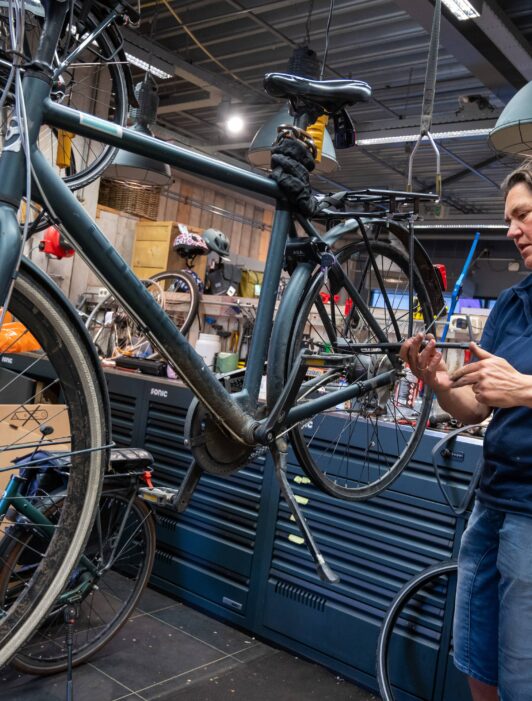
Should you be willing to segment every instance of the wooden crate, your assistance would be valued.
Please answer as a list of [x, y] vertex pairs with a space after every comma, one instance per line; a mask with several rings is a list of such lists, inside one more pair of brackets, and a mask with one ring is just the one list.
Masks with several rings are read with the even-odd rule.
[[[135, 243], [132, 260], [132, 267], [135, 273], [139, 278], [144, 279], [151, 277], [155, 274], [169, 270], [179, 270], [186, 267], [185, 260], [172, 250], [172, 242], [179, 232], [177, 223], [173, 221], [161, 221], [157, 222], [145, 221], [140, 221], [137, 226]], [[198, 256], [195, 261], [194, 270], [202, 280], [205, 276], [206, 262], [206, 256]], [[188, 230], [192, 233], [202, 233], [201, 229], [187, 225]]]

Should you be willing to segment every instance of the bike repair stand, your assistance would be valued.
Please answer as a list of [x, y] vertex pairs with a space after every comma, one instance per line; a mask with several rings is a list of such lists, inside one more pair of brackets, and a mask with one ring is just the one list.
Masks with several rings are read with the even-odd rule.
[[287, 464], [288, 444], [285, 438], [281, 437], [276, 440], [274, 446], [270, 447], [275, 466], [275, 471], [281, 491], [294, 519], [303, 535], [306, 544], [315, 563], [319, 575], [322, 580], [333, 584], [339, 582], [339, 578], [330, 568], [327, 564], [316, 543], [287, 478]]
[[67, 664], [66, 697], [66, 701], [73, 701], [73, 677], [72, 672], [74, 627], [79, 615], [79, 611], [77, 606], [69, 603], [64, 610], [64, 618], [66, 625], [66, 636], [65, 634], [67, 653]]

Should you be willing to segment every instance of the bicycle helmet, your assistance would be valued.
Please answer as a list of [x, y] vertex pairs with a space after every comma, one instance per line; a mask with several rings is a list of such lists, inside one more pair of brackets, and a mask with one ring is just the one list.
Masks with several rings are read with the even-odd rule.
[[223, 258], [229, 260], [229, 253], [230, 243], [228, 237], [221, 231], [213, 228], [209, 228], [203, 232], [203, 238], [209, 249], [214, 252], [219, 254]]
[[184, 258], [189, 258], [198, 255], [206, 255], [209, 251], [209, 247], [202, 237], [193, 233], [182, 233], [175, 237], [172, 245], [174, 250]]

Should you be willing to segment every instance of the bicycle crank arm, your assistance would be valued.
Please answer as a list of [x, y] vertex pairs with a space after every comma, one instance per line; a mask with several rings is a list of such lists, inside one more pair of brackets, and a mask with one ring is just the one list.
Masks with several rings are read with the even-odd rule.
[[340, 581], [338, 577], [327, 564], [316, 543], [289, 483], [287, 477], [287, 443], [284, 437], [276, 440], [275, 445], [271, 447], [271, 451], [275, 466], [275, 472], [279, 483], [280, 489], [291, 512], [302, 534], [306, 544], [313, 559], [320, 579], [329, 583], [334, 584]]

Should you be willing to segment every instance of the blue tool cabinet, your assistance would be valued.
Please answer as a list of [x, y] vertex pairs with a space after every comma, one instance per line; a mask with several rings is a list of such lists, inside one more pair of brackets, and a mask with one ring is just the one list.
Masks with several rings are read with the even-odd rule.
[[[431, 564], [456, 555], [461, 533], [457, 532], [456, 521], [442, 497], [433, 473], [430, 450], [442, 434], [427, 431], [407, 471], [386, 491], [370, 501], [352, 504], [327, 496], [309, 484], [292, 456], [288, 472], [323, 554], [342, 581], [332, 586], [322, 582], [278, 491], [270, 456], [263, 456], [232, 477], [203, 476], [186, 512], [182, 516], [161, 509], [158, 514], [158, 545], [152, 584], [225, 621], [323, 664], [363, 686], [376, 690], [375, 651], [381, 619], [396, 591], [417, 572]], [[148, 448], [155, 457], [157, 482], [178, 487], [190, 460], [181, 436], [191, 393], [172, 383], [111, 372], [106, 374], [111, 394], [114, 441]], [[427, 625], [403, 626], [393, 642], [392, 669], [398, 687], [397, 698], [406, 701], [469, 701], [466, 684], [453, 667], [450, 651], [451, 609], [443, 597], [431, 609]], [[463, 437], [454, 444], [452, 461], [441, 472], [454, 503], [460, 502], [482, 448], [477, 439]], [[327, 429], [332, 441], [338, 436], [333, 416]]]

